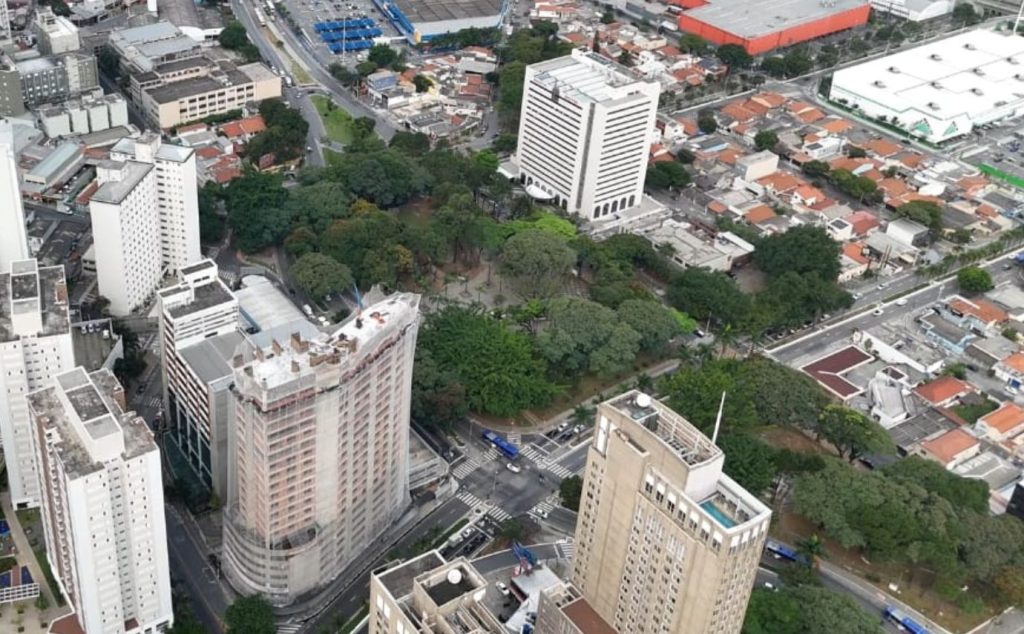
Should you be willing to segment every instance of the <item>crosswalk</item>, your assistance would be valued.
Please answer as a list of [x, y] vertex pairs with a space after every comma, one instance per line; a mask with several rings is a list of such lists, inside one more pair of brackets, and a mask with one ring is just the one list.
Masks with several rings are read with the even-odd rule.
[[522, 448], [522, 453], [536, 464], [540, 468], [549, 472], [562, 479], [569, 477], [573, 475], [572, 471], [561, 465], [551, 460], [545, 452], [535, 445], [528, 445]]
[[522, 447], [521, 453], [528, 458], [539, 465], [547, 461], [547, 454], [533, 444]]
[[541, 513], [548, 514], [554, 509], [554, 505], [547, 501], [541, 501], [530, 510], [528, 514], [539, 520], [543, 519]]
[[480, 467], [480, 464], [474, 459], [468, 456], [451, 470], [454, 477], [460, 480], [467, 478], [471, 473]]
[[479, 498], [469, 491], [465, 490], [461, 490], [456, 496], [459, 500], [463, 502], [471, 508], [474, 508], [483, 503]]
[[564, 541], [566, 542], [556, 544], [556, 549], [559, 554], [559, 558], [570, 560], [573, 558], [575, 551], [575, 546], [573, 538], [569, 538]]
[[545, 467], [549, 472], [550, 472], [562, 479], [570, 477], [574, 475], [572, 471], [558, 463], [552, 463]]
[[302, 623], [285, 623], [277, 626], [276, 633], [279, 634], [297, 634], [302, 628]]
[[521, 432], [509, 432], [506, 434], [506, 438], [509, 443], [519, 446], [521, 443]]
[[500, 508], [496, 507], [492, 507], [487, 514], [489, 515], [499, 522], [503, 522], [511, 518], [511, 514]]

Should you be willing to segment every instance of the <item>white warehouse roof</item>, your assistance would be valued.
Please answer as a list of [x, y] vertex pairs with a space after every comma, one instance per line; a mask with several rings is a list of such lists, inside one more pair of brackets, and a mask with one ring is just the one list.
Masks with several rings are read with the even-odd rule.
[[834, 74], [830, 98], [857, 104], [867, 115], [897, 117], [901, 126], [932, 141], [941, 141], [970, 132], [970, 127], [1022, 113], [1024, 109], [1024, 38], [978, 29], [838, 71]]

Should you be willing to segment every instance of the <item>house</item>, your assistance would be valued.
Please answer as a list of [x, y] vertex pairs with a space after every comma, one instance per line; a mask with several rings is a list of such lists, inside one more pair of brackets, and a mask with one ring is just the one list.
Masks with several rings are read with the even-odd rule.
[[977, 336], [968, 329], [933, 313], [921, 318], [920, 325], [925, 334], [926, 340], [942, 347], [954, 354], [963, 354], [967, 346]]
[[1018, 391], [1024, 383], [1024, 352], [1018, 351], [1008, 356], [997, 363], [992, 368], [994, 376], [999, 379], [1006, 382], [1008, 388], [1012, 391]]
[[801, 179], [790, 173], [781, 171], [777, 171], [769, 175], [755, 181], [764, 188], [765, 192], [772, 196], [780, 196], [790, 192], [805, 184]]
[[805, 138], [805, 143], [801, 149], [804, 154], [811, 160], [823, 160], [841, 153], [846, 143], [845, 137], [833, 136], [827, 136], [823, 138], [811, 140], [815, 135]]
[[752, 182], [772, 174], [777, 171], [779, 159], [778, 155], [768, 150], [755, 153], [740, 157], [735, 162], [736, 166], [740, 171], [742, 179], [747, 182]]
[[960, 464], [980, 454], [981, 446], [977, 438], [959, 428], [944, 432], [938, 436], [925, 441], [919, 445], [918, 454], [923, 457], [939, 463], [947, 470], [951, 470]]
[[900, 218], [890, 221], [886, 228], [885, 233], [897, 241], [907, 246], [911, 246], [920, 248], [927, 245], [929, 241], [929, 229], [925, 226], [915, 221], [904, 218]]
[[936, 379], [917, 386], [914, 390], [915, 394], [934, 406], [941, 407], [950, 407], [965, 395], [974, 392], [975, 388], [970, 384], [955, 377], [947, 375], [943, 375]]
[[892, 367], [877, 372], [868, 383], [868, 392], [870, 396], [871, 408], [871, 414], [883, 428], [890, 429], [907, 420], [916, 412], [916, 407], [905, 384], [891, 375]]
[[979, 436], [983, 436], [996, 443], [1000, 443], [1024, 433], [1024, 408], [1010, 401], [1003, 403], [994, 411], [979, 418], [974, 426], [975, 433]]
[[818, 189], [810, 185], [805, 184], [796, 188], [792, 193], [790, 197], [791, 204], [796, 205], [801, 205], [806, 207], [810, 207], [826, 198], [825, 194]]
[[999, 325], [1008, 320], [1008, 314], [993, 303], [983, 298], [968, 299], [958, 296], [954, 296], [947, 301], [946, 310], [941, 313], [947, 319], [963, 327], [972, 329], [982, 333], [991, 332]]
[[865, 248], [863, 244], [855, 243], [843, 243], [840, 257], [841, 269], [838, 279], [838, 283], [844, 283], [862, 275], [867, 271], [870, 265], [870, 259], [864, 254]]
[[853, 236], [864, 237], [880, 227], [880, 222], [877, 216], [869, 211], [865, 210], [858, 210], [843, 217], [843, 220], [851, 224]]

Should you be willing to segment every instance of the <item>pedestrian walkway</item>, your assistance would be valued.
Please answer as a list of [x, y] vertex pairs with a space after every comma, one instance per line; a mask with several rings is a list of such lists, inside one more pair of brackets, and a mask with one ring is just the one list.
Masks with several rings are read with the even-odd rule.
[[534, 462], [539, 466], [546, 464], [548, 459], [547, 454], [533, 444], [529, 444], [521, 449], [522, 454]]
[[575, 546], [573, 538], [569, 538], [564, 541], [566, 542], [556, 544], [556, 549], [560, 557], [558, 558], [570, 560], [574, 557], [575, 551]]
[[536, 519], [542, 519], [554, 509], [554, 505], [547, 501], [541, 501], [532, 508], [528, 513]]
[[493, 507], [486, 513], [499, 522], [503, 522], [511, 518], [511, 514], [500, 508], [496, 507]]
[[558, 463], [551, 463], [546, 467], [546, 471], [547, 470], [561, 479], [564, 479], [575, 475], [572, 471]]
[[456, 496], [457, 499], [463, 502], [471, 508], [474, 508], [484, 503], [481, 500], [468, 490], [461, 490]]
[[466, 457], [465, 459], [453, 468], [451, 472], [455, 478], [461, 480], [467, 478], [470, 474], [478, 469], [480, 465], [474, 458]]
[[278, 625], [276, 630], [276, 634], [296, 634], [301, 631], [303, 627], [303, 623], [286, 623]]

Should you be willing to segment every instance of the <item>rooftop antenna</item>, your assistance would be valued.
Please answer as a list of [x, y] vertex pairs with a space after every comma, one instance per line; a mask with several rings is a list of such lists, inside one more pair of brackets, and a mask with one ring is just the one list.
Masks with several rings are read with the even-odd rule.
[[720, 426], [723, 414], [725, 397], [727, 392], [723, 391], [720, 403], [720, 406], [717, 415], [712, 438], [711, 441], [713, 445], [716, 444], [718, 433], [719, 435]]

